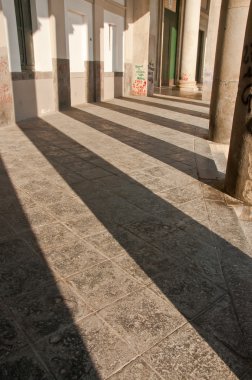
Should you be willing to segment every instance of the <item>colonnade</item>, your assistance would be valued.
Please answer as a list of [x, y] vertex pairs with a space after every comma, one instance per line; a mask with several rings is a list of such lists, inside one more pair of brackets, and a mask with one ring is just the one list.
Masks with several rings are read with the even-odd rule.
[[[205, 60], [203, 92], [203, 99], [211, 99], [210, 108], [209, 139], [217, 143], [230, 144], [224, 191], [252, 206], [252, 80], [252, 5], [250, 0], [235, 0], [215, 1], [211, 0], [209, 18], [209, 29]], [[197, 89], [195, 80], [201, 0], [196, 0], [185, 1], [185, 10], [183, 28], [183, 41], [181, 54], [180, 75], [178, 86], [181, 90], [193, 91]], [[207, 88], [205, 92], [204, 85]]]
[[[204, 68], [203, 99], [211, 99], [210, 106], [210, 118], [209, 139], [215, 142], [230, 145], [229, 155], [226, 175], [225, 188], [228, 193], [245, 202], [252, 205], [252, 67], [252, 5], [250, 0], [211, 0], [210, 4], [207, 41]], [[134, 69], [141, 66], [143, 72], [145, 76], [143, 81], [146, 85], [149, 80], [150, 62], [154, 61], [156, 50], [148, 48], [150, 42], [156, 47], [156, 31], [151, 29], [150, 25], [156, 23], [150, 22], [152, 15], [151, 10], [157, 3], [153, 0], [143, 0], [136, 2], [128, 0], [126, 4], [126, 19], [128, 27], [125, 32], [126, 38], [125, 61], [125, 77], [126, 89], [131, 90], [135, 79]], [[66, 40], [61, 36], [66, 34], [64, 19], [65, 9], [61, 2], [49, 0], [48, 4], [51, 17], [52, 41], [53, 76], [55, 89], [55, 95], [58, 101], [58, 109], [70, 106], [70, 93], [69, 60], [67, 54]], [[184, 18], [183, 23], [180, 68], [180, 79], [177, 86], [182, 90], [196, 91], [197, 87], [195, 79], [196, 75], [197, 57], [200, 16], [201, 10], [201, 0], [185, 0], [184, 5]], [[8, 60], [7, 38], [3, 25], [2, 1], [0, 0], [0, 123], [11, 123], [14, 119], [12, 86]], [[103, 82], [103, 63], [104, 59], [103, 40], [103, 5], [102, 0], [94, 0], [93, 5], [94, 18], [96, 27], [94, 33], [94, 56], [95, 86], [93, 100], [103, 100], [104, 87]], [[147, 91], [141, 89], [141, 95], [147, 95]]]

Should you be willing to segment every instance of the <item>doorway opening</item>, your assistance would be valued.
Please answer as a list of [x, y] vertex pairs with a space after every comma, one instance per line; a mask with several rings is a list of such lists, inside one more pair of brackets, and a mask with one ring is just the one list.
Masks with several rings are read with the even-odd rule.
[[163, 19], [163, 39], [162, 54], [161, 83], [162, 86], [171, 86], [175, 85], [176, 65], [177, 46], [178, 30], [178, 1], [171, 2], [167, 2], [165, 3]]

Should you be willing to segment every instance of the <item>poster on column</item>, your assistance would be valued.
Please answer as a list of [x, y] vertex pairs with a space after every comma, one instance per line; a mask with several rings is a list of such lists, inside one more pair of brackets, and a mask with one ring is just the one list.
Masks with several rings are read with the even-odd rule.
[[147, 93], [147, 72], [144, 66], [145, 65], [135, 65], [134, 70], [134, 77], [135, 79], [132, 86], [132, 94], [135, 95], [146, 95]]

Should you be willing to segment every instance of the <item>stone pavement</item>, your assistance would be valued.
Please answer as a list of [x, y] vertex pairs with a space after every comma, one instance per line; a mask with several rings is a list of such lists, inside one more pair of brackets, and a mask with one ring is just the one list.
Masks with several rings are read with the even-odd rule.
[[162, 380], [215, 380], [252, 379], [252, 276], [251, 223], [248, 218], [238, 219], [236, 209], [244, 206], [222, 193], [223, 173], [217, 170], [207, 139], [208, 106], [199, 100], [156, 97], [150, 98], [127, 98], [87, 105], [0, 129], [1, 166], [0, 171], [0, 291], [1, 303], [0, 326], [0, 380], [94, 379]]

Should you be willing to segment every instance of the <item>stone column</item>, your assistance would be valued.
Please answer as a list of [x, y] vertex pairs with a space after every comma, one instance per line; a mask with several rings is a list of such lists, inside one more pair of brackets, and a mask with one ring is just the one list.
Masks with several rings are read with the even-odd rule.
[[126, 0], [126, 4], [125, 25], [125, 33], [124, 56], [124, 95], [127, 95], [126, 96], [131, 94], [132, 84], [133, 66], [132, 68], [133, 56], [133, 32], [134, 22], [133, 18], [134, 12], [134, 0]]
[[148, 74], [147, 91], [147, 95], [149, 96], [153, 96], [154, 92], [154, 86], [156, 66], [157, 51], [158, 51], [157, 47], [158, 43], [158, 33], [159, 11], [159, 2], [155, 0], [150, 0], [150, 7], [149, 36], [149, 46], [148, 69]]
[[185, 10], [183, 32], [182, 52], [181, 57], [181, 63], [180, 78], [178, 86], [181, 90], [194, 91], [198, 90], [195, 79], [196, 75], [196, 71], [197, 55], [198, 46], [199, 24], [200, 20], [201, 0], [186, 0], [185, 5]]
[[6, 125], [12, 123], [15, 119], [14, 105], [12, 89], [12, 85], [11, 76], [9, 68], [9, 61], [7, 44], [7, 40], [5, 24], [4, 16], [2, 6], [2, 1], [0, 0], [0, 125]]
[[240, 69], [243, 44], [248, 12], [250, 0], [224, 0], [222, 4], [220, 19], [220, 25], [218, 37], [214, 75], [210, 111], [210, 119], [209, 136], [212, 141], [225, 144], [229, 144], [230, 140], [235, 104], [237, 93]]
[[133, 53], [132, 60], [133, 58], [132, 66], [132, 88], [131, 93], [134, 95], [147, 96], [148, 80], [149, 47], [150, 20], [150, 0], [139, 0], [133, 2], [134, 10], [133, 15], [134, 15], [133, 38]]
[[64, 0], [49, 0], [49, 7], [51, 34], [52, 50], [53, 72], [53, 76], [54, 84], [56, 109], [64, 109], [71, 106], [70, 83], [70, 66], [68, 54], [68, 41], [66, 13], [65, 2]]
[[219, 27], [220, 13], [222, 0], [212, 0], [210, 3], [209, 17], [208, 21], [207, 38], [204, 69], [203, 72], [203, 83], [202, 100], [210, 100], [211, 98], [212, 86], [214, 70], [215, 58], [216, 53], [217, 41]]
[[225, 188], [228, 193], [250, 205], [252, 205], [252, 4], [251, 2], [248, 18], [245, 38], [239, 82], [238, 92], [235, 107], [233, 124], [228, 161], [225, 184]]
[[158, 20], [159, 1], [155, 0], [127, 0], [126, 17], [126, 26], [125, 57], [125, 78], [124, 91], [125, 95], [152, 96], [154, 92], [154, 86], [155, 68], [157, 49], [158, 30], [157, 26]]
[[93, 26], [94, 30], [94, 65], [95, 87], [95, 101], [104, 101], [104, 7], [103, 0], [94, 0], [93, 11], [94, 13], [93, 18], [94, 22]]

